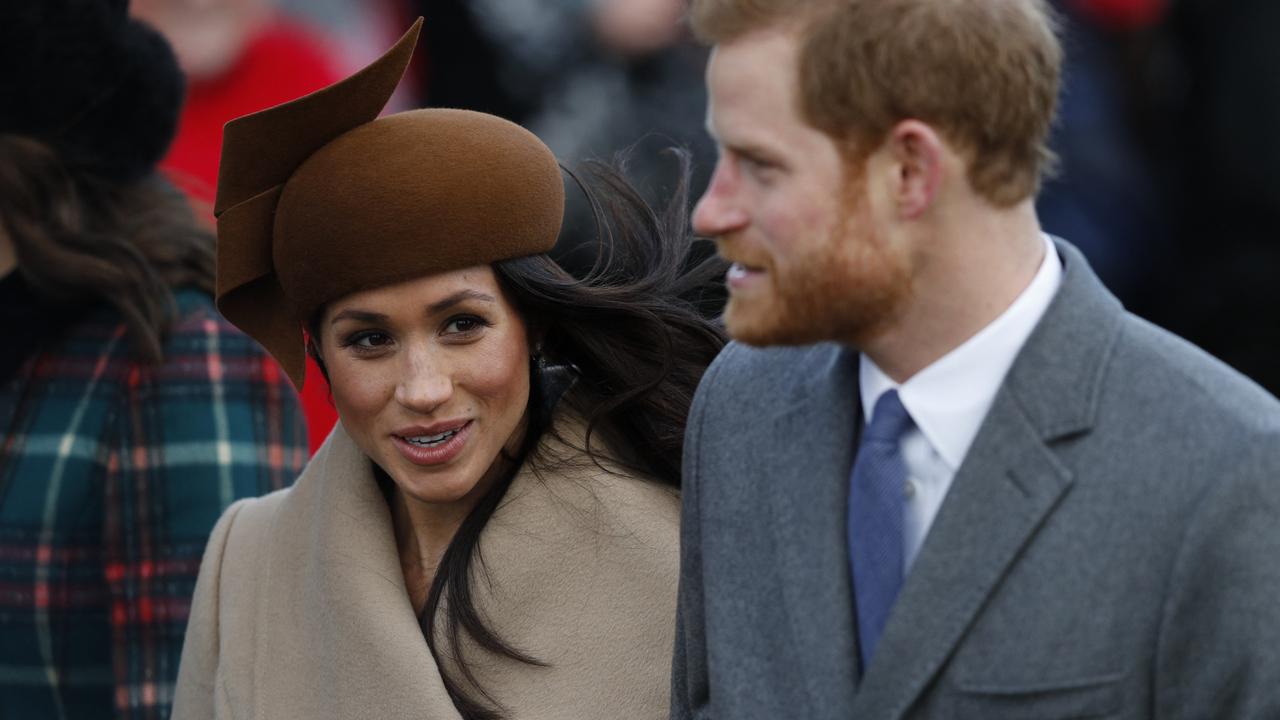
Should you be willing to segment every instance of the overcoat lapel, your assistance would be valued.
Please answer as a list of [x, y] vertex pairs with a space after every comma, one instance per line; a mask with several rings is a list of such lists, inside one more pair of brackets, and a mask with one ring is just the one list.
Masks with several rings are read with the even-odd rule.
[[860, 692], [853, 718], [899, 718], [941, 667], [1006, 571], [1070, 485], [1070, 473], [1060, 466], [1024, 417], [1009, 393], [1001, 393], [959, 473], [896, 603]]
[[[400, 710], [409, 715], [455, 720], [459, 717], [444, 688], [436, 665], [426, 646], [399, 567], [389, 513], [367, 459], [339, 424], [297, 485], [287, 504], [282, 507], [271, 536], [274, 546], [261, 549], [270, 555], [268, 607], [262, 609], [264, 639], [255, 669], [255, 686], [268, 690], [255, 705], [256, 717], [359, 717], [372, 708]], [[306, 702], [310, 707], [270, 707], [271, 698]], [[283, 686], [293, 686], [293, 692], [281, 691]]]
[[954, 481], [898, 599], [856, 699], [852, 716], [860, 720], [901, 719], [934, 679], [1003, 578], [1072, 485], [1073, 477], [1052, 452], [1053, 441], [1089, 430], [1095, 414], [1097, 394], [1120, 324], [1121, 308], [1093, 274], [1078, 251], [1062, 242], [1058, 245], [1065, 267], [1062, 287], [1012, 367]]
[[[499, 637], [548, 664], [536, 666], [490, 655], [465, 634], [460, 649], [481, 685], [517, 719], [591, 720], [611, 716], [642, 719], [665, 717], [669, 709], [670, 655], [674, 637], [679, 497], [670, 487], [627, 473], [605, 457], [585, 455], [585, 424], [574, 414], [558, 415], [539, 446], [537, 465], [521, 468], [481, 534], [475, 557], [472, 596], [476, 610]], [[238, 680], [252, 672], [252, 681], [223, 685], [232, 707], [251, 709], [254, 718], [420, 718], [460, 720], [422, 634], [402, 577], [390, 514], [368, 459], [339, 424], [294, 487], [231, 539], [257, 546], [228, 548], [227, 555], [254, 556], [236, 588], [221, 588], [229, 613], [244, 611], [253, 619], [227, 623], [227, 629], [253, 632], [252, 641], [235, 639], [219, 648], [220, 661]], [[454, 649], [444, 642], [439, 656], [453, 678], [461, 678]]]
[[810, 697], [823, 699], [812, 707], [797, 711], [796, 717], [845, 717], [852, 704], [857, 675], [856, 628], [854, 621], [846, 536], [847, 481], [860, 427], [856, 353], [834, 346], [821, 346], [815, 351], [829, 354], [817, 375], [799, 380], [795, 403], [781, 410], [773, 419], [772, 431], [785, 442], [772, 444], [760, 458], [763, 479], [772, 493], [773, 528], [776, 535], [782, 594], [794, 641], [792, 656], [804, 664]]

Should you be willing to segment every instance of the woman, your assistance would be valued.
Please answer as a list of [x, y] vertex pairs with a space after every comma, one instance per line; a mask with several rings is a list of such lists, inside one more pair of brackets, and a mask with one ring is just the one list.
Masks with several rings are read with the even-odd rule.
[[723, 342], [720, 332], [698, 313], [697, 296], [721, 269], [711, 261], [687, 271], [683, 188], [664, 225], [617, 176], [603, 171], [602, 235], [610, 248], [586, 279], [575, 280], [546, 256], [559, 232], [565, 195], [557, 162], [541, 142], [520, 127], [488, 115], [454, 110], [418, 110], [375, 119], [408, 63], [420, 22], [387, 55], [343, 83], [227, 125], [218, 199], [220, 309], [277, 356], [297, 383], [308, 347], [328, 377], [341, 422], [292, 489], [230, 508], [211, 540], [195, 597], [174, 717], [665, 718], [677, 568], [678, 478], [684, 419], [698, 379]]
[[125, 3], [105, 0], [41, 0], [3, 4], [0, 15], [0, 336], [0, 517], [0, 714], [36, 718], [167, 718], [201, 553], [217, 518], [236, 499], [276, 490], [294, 479], [306, 459], [305, 429], [294, 392], [272, 358], [218, 315], [213, 304], [215, 245], [180, 195], [154, 170], [174, 133], [184, 85], [171, 50], [155, 32], [125, 16]]

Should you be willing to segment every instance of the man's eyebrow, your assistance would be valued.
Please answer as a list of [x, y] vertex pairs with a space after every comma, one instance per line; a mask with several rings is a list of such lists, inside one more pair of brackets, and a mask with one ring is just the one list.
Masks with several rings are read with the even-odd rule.
[[780, 156], [772, 151], [764, 147], [751, 142], [728, 142], [722, 143], [723, 147], [737, 155], [754, 160], [767, 162], [776, 164], [781, 162]]
[[705, 130], [716, 143], [721, 151], [727, 150], [736, 155], [742, 155], [752, 158], [778, 162], [781, 157], [776, 153], [771, 151], [763, 145], [749, 139], [733, 137], [733, 133], [727, 138], [719, 136], [715, 129], [712, 117], [708, 114], [705, 124]]

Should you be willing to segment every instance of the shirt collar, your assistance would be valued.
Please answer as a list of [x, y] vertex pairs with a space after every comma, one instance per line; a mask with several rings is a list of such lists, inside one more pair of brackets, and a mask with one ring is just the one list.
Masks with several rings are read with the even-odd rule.
[[1058, 289], [1063, 272], [1060, 259], [1052, 240], [1046, 235], [1044, 239], [1046, 247], [1045, 257], [1033, 280], [1003, 313], [972, 337], [901, 384], [895, 382], [863, 354], [860, 364], [860, 387], [864, 417], [868, 423], [879, 396], [890, 389], [897, 389], [902, 403], [925, 438], [954, 473], [963, 461], [1013, 361], [1050, 304]]

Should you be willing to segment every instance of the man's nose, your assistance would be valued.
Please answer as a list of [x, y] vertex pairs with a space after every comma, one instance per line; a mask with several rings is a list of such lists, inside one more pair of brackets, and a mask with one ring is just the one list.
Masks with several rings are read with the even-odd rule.
[[739, 179], [735, 175], [731, 160], [722, 155], [718, 162], [708, 187], [695, 206], [692, 221], [695, 232], [702, 236], [713, 237], [724, 235], [741, 228], [749, 222], [749, 215], [744, 209]]

